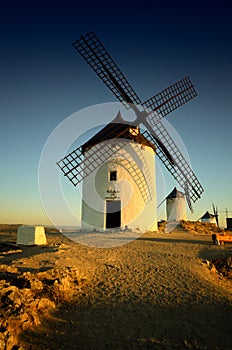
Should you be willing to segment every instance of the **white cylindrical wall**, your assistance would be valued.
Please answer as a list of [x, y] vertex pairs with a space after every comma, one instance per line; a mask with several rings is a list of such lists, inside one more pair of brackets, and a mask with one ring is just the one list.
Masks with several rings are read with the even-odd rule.
[[205, 223], [211, 223], [216, 224], [216, 218], [214, 217], [210, 217], [212, 218], [200, 219], [200, 222]]
[[[155, 152], [151, 147], [142, 145], [131, 141], [119, 139], [114, 139], [112, 142], [112, 147], [119, 143], [121, 148], [109, 159], [96, 170], [83, 180], [82, 217], [82, 228], [91, 230], [95, 228], [99, 230], [106, 230], [106, 201], [115, 196], [115, 200], [121, 200], [121, 229], [128, 228], [144, 231], [147, 230], [157, 230], [156, 195], [155, 156]], [[87, 156], [91, 153], [97, 156], [99, 147], [93, 146], [90, 150], [86, 151], [85, 156]], [[117, 181], [110, 181], [110, 171], [117, 171]], [[121, 146], [124, 141], [123, 149]]]
[[166, 202], [167, 220], [168, 221], [178, 221], [185, 220], [187, 219], [186, 208], [186, 202], [185, 197], [178, 197], [176, 198], [167, 198]]

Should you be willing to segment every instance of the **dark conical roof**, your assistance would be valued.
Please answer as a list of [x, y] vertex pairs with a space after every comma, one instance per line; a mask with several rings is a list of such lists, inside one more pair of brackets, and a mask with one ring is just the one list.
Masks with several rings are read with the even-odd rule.
[[[150, 147], [156, 150], [155, 145], [153, 144], [144, 137], [140, 132], [140, 131], [139, 127], [134, 125], [133, 122], [125, 122], [122, 116], [120, 111], [119, 111], [114, 119], [108, 124], [104, 127], [84, 144], [82, 146], [82, 153], [83, 153], [90, 148], [95, 145], [104, 141], [117, 138], [125, 138], [139, 143]], [[134, 134], [130, 133], [131, 128], [132, 128], [138, 131]]]
[[215, 215], [211, 214], [207, 211], [200, 219], [210, 219], [215, 217]]
[[184, 198], [185, 196], [183, 192], [177, 190], [176, 186], [172, 191], [166, 198], [166, 199], [179, 198]]

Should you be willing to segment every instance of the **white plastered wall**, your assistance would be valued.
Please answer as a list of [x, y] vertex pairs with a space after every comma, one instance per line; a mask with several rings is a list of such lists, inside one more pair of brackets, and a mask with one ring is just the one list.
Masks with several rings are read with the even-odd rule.
[[[106, 199], [111, 197], [111, 193], [114, 189], [117, 194], [117, 199], [121, 200], [121, 228], [124, 229], [126, 227], [142, 231], [149, 230], [157, 231], [156, 192], [155, 159], [154, 150], [150, 147], [126, 140], [123, 149], [117, 151], [113, 157], [109, 159], [95, 171], [83, 180], [82, 217], [82, 228], [86, 229], [90, 229], [106, 230]], [[109, 181], [109, 174], [110, 170], [117, 170], [117, 181]], [[97, 151], [94, 145], [88, 152], [95, 152], [97, 155]], [[112, 147], [118, 141], [113, 139]], [[119, 139], [120, 145], [123, 139]]]
[[178, 198], [168, 198], [166, 201], [167, 220], [168, 221], [178, 221], [185, 220], [187, 219], [186, 208], [186, 201], [184, 197], [180, 197]]
[[211, 223], [216, 224], [216, 218], [214, 217], [206, 219], [200, 219], [200, 222]]

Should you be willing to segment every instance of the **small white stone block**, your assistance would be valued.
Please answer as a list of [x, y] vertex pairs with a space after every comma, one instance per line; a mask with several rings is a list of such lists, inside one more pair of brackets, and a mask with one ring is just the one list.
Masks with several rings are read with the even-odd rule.
[[17, 244], [22, 245], [46, 245], [47, 242], [44, 227], [42, 226], [19, 226], [17, 233]]

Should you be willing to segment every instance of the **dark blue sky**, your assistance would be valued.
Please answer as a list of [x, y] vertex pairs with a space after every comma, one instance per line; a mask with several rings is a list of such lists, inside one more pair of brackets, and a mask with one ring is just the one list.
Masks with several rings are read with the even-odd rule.
[[1, 188], [0, 203], [2, 210], [1, 222], [46, 222], [45, 216], [40, 202], [37, 180], [39, 159], [45, 142], [55, 127], [69, 115], [81, 109], [95, 104], [116, 101], [112, 95], [72, 47], [71, 42], [93, 29], [103, 42], [142, 100], [146, 99], [180, 79], [189, 75], [198, 93], [195, 99], [168, 116], [168, 120], [175, 128], [182, 138], [188, 150], [194, 170], [205, 189], [203, 197], [195, 206], [195, 216], [201, 216], [205, 210], [210, 210], [213, 200], [221, 210], [232, 209], [232, 185], [231, 138], [232, 122], [231, 111], [232, 91], [231, 87], [232, 75], [232, 24], [230, 1], [211, 2], [189, 1], [150, 1], [135, 2], [119, 1], [90, 1], [86, 2], [72, 1], [11, 1], [0, 4], [0, 36], [1, 40], [0, 89], [0, 98], [1, 138], [0, 142], [1, 174]]

